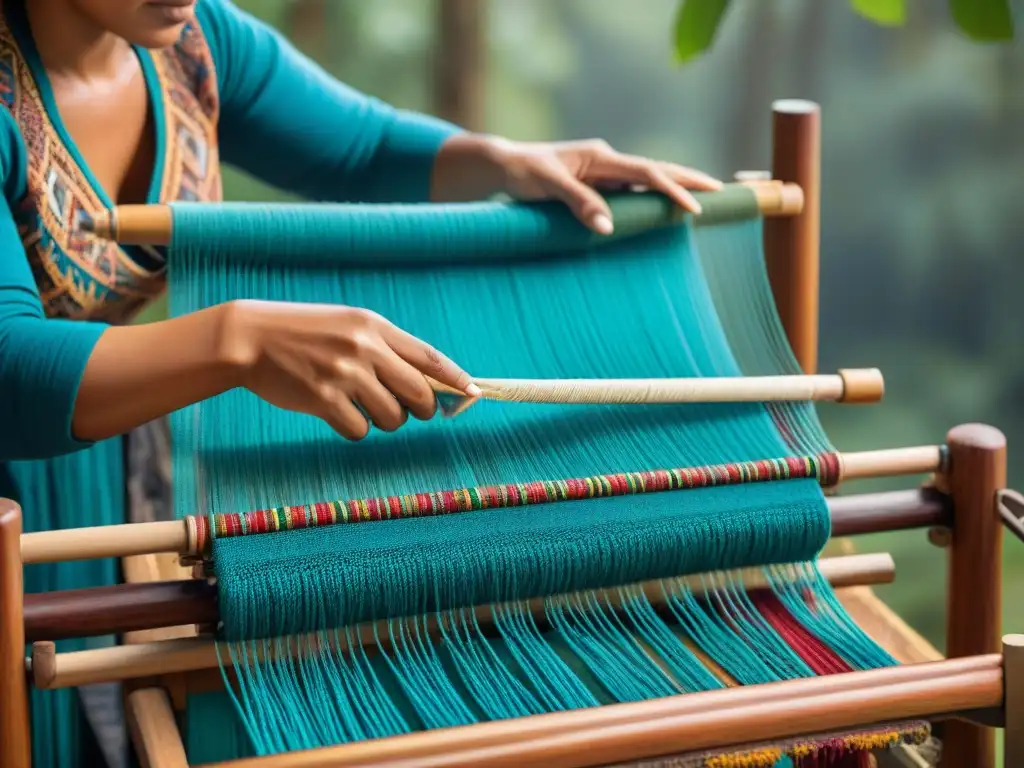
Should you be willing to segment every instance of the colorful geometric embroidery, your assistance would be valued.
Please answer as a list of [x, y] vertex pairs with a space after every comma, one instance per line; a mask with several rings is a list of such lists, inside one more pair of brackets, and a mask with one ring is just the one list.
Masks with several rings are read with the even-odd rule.
[[[156, 248], [127, 248], [81, 233], [77, 223], [105, 208], [86, 175], [63, 144], [46, 111], [30, 69], [6, 20], [0, 17], [0, 102], [11, 112], [25, 143], [27, 194], [11, 206], [47, 316], [117, 323], [126, 323], [165, 289], [166, 255]], [[218, 96], [212, 57], [199, 25], [189, 24], [176, 45], [152, 54], [162, 97], [165, 140], [160, 200], [220, 201], [221, 183], [217, 145]]]
[[[219, 515], [214, 517], [214, 535], [221, 538], [337, 524], [450, 514], [496, 508], [505, 508], [583, 499], [801, 478], [816, 478], [824, 487], [838, 482], [841, 467], [839, 454], [829, 453], [814, 457], [794, 457], [676, 469], [614, 474], [567, 480], [543, 481], [344, 501], [335, 501]], [[205, 553], [210, 539], [210, 522], [207, 517], [196, 516], [186, 519], [190, 531], [195, 531], [197, 550]]]

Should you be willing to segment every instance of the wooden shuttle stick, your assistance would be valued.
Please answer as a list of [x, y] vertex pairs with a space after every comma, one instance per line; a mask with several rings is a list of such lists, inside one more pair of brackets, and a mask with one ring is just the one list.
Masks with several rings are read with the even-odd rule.
[[[197, 531], [197, 518], [174, 521], [128, 524], [48, 531], [21, 535], [21, 558], [25, 564], [164, 553], [175, 553], [187, 556], [200, 556], [204, 548]], [[921, 446], [908, 448], [839, 454], [839, 481], [863, 479], [900, 475], [928, 474], [944, 470], [944, 446]], [[655, 492], [684, 492], [685, 488]]]
[[[150, 205], [125, 205], [98, 212], [91, 217], [80, 222], [81, 229], [98, 237], [118, 242], [124, 245], [142, 245], [165, 246], [171, 244], [174, 227], [173, 206], [165, 204]], [[801, 212], [804, 205], [803, 191], [798, 185], [774, 180], [758, 180], [743, 184], [753, 189], [762, 217], [794, 216]], [[714, 196], [714, 192], [697, 194]]]
[[[884, 394], [884, 379], [879, 369], [844, 369], [833, 375], [788, 375], [753, 377], [731, 377], [640, 379], [508, 379], [474, 378], [474, 383], [483, 391], [479, 399], [509, 402], [636, 405], [647, 404], [806, 401], [832, 401], [844, 403], [867, 403], [880, 401]], [[447, 415], [452, 416], [462, 412], [477, 400], [434, 380], [429, 381], [437, 393], [459, 398], [457, 407], [445, 410]]]
[[[218, 659], [214, 640], [206, 638], [189, 638], [56, 654], [52, 642], [33, 643], [32, 670], [34, 684], [40, 688], [59, 688], [216, 668]], [[818, 566], [824, 577], [836, 588], [891, 583], [895, 575], [895, 566], [890, 554], [880, 553], [821, 559]], [[664, 604], [663, 584], [679, 583], [699, 595], [726, 583], [728, 578], [741, 582], [746, 590], [767, 587], [767, 582], [762, 568], [746, 568], [719, 574], [711, 574], [653, 581], [622, 588], [605, 590], [611, 605], [619, 605], [619, 593], [642, 590], [653, 605]], [[358, 642], [365, 646], [375, 645], [375, 637], [389, 638], [388, 621], [364, 625], [357, 627]], [[314, 634], [293, 639], [290, 643], [273, 645], [288, 648], [290, 653], [325, 642], [326, 635]], [[474, 609], [476, 621], [481, 626], [492, 624], [492, 610], [502, 611], [502, 606], [481, 606]], [[539, 621], [543, 621], [544, 611], [542, 599], [528, 601], [530, 610]], [[426, 627], [433, 637], [439, 632], [437, 614], [432, 614]], [[343, 633], [340, 638], [342, 651], [346, 643]]]

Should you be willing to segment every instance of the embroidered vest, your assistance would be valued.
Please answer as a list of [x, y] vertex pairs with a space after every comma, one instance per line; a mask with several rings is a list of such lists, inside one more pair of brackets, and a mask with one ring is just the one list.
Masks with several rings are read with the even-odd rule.
[[[47, 112], [31, 70], [7, 22], [0, 19], [0, 103], [9, 110], [20, 129], [27, 154], [27, 190], [22, 198], [10, 203], [47, 316], [124, 324], [164, 291], [167, 265], [163, 249], [120, 246], [77, 231], [79, 218], [103, 210], [105, 205], [59, 136]], [[212, 57], [206, 39], [195, 21], [186, 27], [176, 45], [152, 53], [163, 109], [163, 148], [160, 201], [220, 201], [222, 193], [217, 140], [219, 101]]]

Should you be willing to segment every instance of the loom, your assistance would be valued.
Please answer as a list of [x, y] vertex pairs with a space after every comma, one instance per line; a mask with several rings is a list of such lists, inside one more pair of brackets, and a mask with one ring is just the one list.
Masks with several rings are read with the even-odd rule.
[[[916, 759], [903, 745], [941, 733], [944, 765], [995, 767], [994, 729], [1003, 728], [1005, 765], [1024, 765], [1024, 636], [1000, 636], [1001, 530], [1024, 540], [1024, 499], [1006, 486], [1005, 440], [995, 428], [968, 424], [951, 430], [944, 445], [852, 453], [833, 450], [816, 419], [814, 402], [871, 403], [883, 395], [880, 372], [816, 372], [820, 130], [818, 108], [804, 101], [775, 105], [772, 179], [745, 179], [701, 198], [705, 213], [695, 222], [652, 194], [612, 198], [617, 227], [612, 241], [597, 241], [556, 206], [491, 204], [419, 207], [186, 205], [117, 208], [86, 223], [95, 235], [172, 250], [171, 311], [181, 312], [236, 296], [362, 302], [437, 345], [481, 378], [482, 401], [472, 403], [436, 386], [448, 416], [344, 446], [312, 420], [271, 410], [244, 392], [233, 392], [173, 416], [177, 521], [22, 534], [18, 506], [0, 500], [0, 748], [4, 766], [29, 768], [31, 747], [26, 691], [122, 681], [135, 751], [150, 768], [346, 766], [653, 765], [717, 766], [866, 765], [870, 751]], [[949, 553], [946, 659], [887, 611], [868, 588], [895, 576], [888, 554], [818, 557], [829, 537], [922, 528]], [[25, 596], [23, 564], [122, 557], [126, 585]], [[838, 483], [881, 476], [930, 475], [921, 488], [884, 494], [835, 495]], [[122, 634], [120, 647], [57, 653], [54, 640]], [[608, 285], [603, 297], [641, 296], [642, 305], [591, 303], [588, 290]], [[412, 305], [459, 288], [430, 313]], [[284, 250], [296, 260], [287, 270], [269, 263]], [[598, 328], [607, 347], [584, 334]]]

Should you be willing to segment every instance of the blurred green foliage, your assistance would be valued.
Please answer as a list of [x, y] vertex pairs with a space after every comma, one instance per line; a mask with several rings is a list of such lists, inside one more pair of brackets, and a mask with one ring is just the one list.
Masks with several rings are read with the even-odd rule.
[[[732, 0], [680, 0], [674, 23], [676, 59], [681, 62], [690, 61], [708, 50]], [[962, 32], [970, 38], [980, 42], [1006, 41], [1013, 39], [1014, 27], [1009, 0], [948, 0], [952, 17]], [[852, 9], [863, 17], [883, 26], [902, 26], [907, 18], [907, 0], [849, 0]]]
[[[682, 70], [674, 65], [666, 29], [678, 0], [644, 0], [644, 4], [586, 0], [489, 0], [486, 129], [521, 140], [602, 136], [622, 150], [688, 163], [724, 177], [736, 170], [766, 168], [770, 157], [770, 104], [775, 97], [806, 97], [822, 103], [824, 139], [821, 313], [821, 368], [880, 366], [887, 376], [887, 400], [873, 407], [822, 406], [822, 417], [840, 450], [859, 450], [939, 442], [956, 423], [981, 420], [999, 426], [1010, 438], [1010, 481], [1024, 487], [1024, 291], [1024, 216], [1019, 208], [1024, 197], [1024, 91], [1018, 86], [1024, 63], [1022, 47], [975, 45], [962, 28], [991, 29], [960, 11], [990, 7], [985, 0], [943, 3], [914, 3], [898, 34], [878, 24], [891, 2], [834, 3], [823, 0], [756, 0], [716, 26], [714, 47]], [[426, 0], [239, 0], [241, 5], [280, 28], [338, 78], [399, 106], [429, 110], [433, 2]], [[891, 550], [900, 572], [896, 583], [879, 592], [911, 624], [942, 648], [944, 595], [943, 556], [920, 532], [867, 537], [856, 542], [863, 551]], [[1005, 604], [1008, 630], [1024, 631], [1024, 546], [1012, 540], [1007, 543]], [[279, 193], [229, 171], [225, 191], [231, 199], [280, 199]], [[305, 4], [323, 15], [313, 24], [295, 21]], [[905, 479], [849, 489], [906, 487]]]

